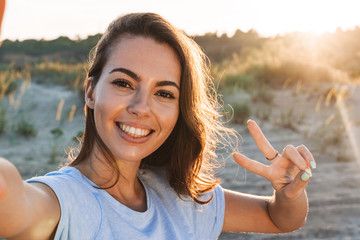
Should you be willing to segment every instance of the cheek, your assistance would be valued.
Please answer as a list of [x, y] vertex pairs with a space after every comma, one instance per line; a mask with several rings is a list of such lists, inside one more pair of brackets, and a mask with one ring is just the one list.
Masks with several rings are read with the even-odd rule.
[[172, 108], [170, 108], [165, 111], [164, 112], [162, 119], [163, 126], [167, 129], [167, 135], [171, 135], [170, 134], [174, 128], [176, 124], [177, 120], [179, 116], [179, 110], [178, 105], [177, 105]]
[[112, 119], [114, 114], [116, 111], [116, 109], [117, 105], [115, 101], [113, 101], [107, 97], [105, 96], [101, 98], [98, 98], [96, 102], [95, 103], [94, 111], [95, 117], [95, 123], [98, 129], [99, 127], [104, 128], [106, 124], [107, 121]]

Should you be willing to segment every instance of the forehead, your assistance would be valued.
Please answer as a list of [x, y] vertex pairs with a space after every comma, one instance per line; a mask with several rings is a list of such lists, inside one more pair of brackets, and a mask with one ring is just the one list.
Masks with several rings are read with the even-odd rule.
[[181, 71], [180, 63], [177, 55], [172, 47], [165, 43], [159, 43], [150, 38], [139, 36], [126, 36], [117, 41], [110, 49], [107, 62], [105, 66], [108, 69], [121, 67], [128, 68], [140, 74], [143, 70], [144, 73], [160, 75], [176, 75], [176, 77], [180, 79]]

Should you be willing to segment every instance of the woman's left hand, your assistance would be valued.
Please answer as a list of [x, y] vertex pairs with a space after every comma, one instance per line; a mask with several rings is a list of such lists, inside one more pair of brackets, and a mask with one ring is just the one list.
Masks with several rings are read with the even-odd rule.
[[289, 199], [289, 200], [298, 198], [303, 192], [308, 182], [312, 175], [311, 168], [316, 168], [316, 163], [310, 151], [303, 145], [295, 147], [291, 145], [286, 146], [283, 150], [281, 154], [276, 151], [264, 135], [254, 120], [248, 120], [248, 128], [257, 145], [260, 150], [270, 162], [270, 165], [266, 165], [254, 160], [250, 159], [244, 155], [239, 153], [234, 153], [233, 156], [235, 161], [240, 165], [246, 169], [269, 180], [276, 191], [284, 199]]

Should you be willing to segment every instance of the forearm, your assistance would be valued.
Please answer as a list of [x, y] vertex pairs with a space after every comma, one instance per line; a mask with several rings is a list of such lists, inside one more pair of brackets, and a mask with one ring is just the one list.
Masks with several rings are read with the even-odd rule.
[[21, 231], [25, 228], [27, 219], [27, 209], [25, 193], [23, 180], [20, 175], [15, 166], [8, 161], [4, 159], [0, 158], [0, 224], [0, 237], [8, 237]]
[[268, 209], [269, 215], [274, 224], [283, 232], [290, 232], [296, 230], [300, 228], [305, 224], [308, 211], [308, 201], [307, 196], [305, 190], [295, 199], [287, 199], [280, 194], [275, 191], [273, 197], [269, 199], [268, 205]]

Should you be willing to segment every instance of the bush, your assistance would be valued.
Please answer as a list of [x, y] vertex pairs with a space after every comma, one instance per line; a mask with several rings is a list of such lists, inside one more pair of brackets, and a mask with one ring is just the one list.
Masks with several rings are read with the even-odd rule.
[[29, 122], [24, 119], [23, 118], [20, 122], [19, 121], [15, 127], [15, 133], [19, 135], [21, 135], [28, 138], [29, 137], [35, 137], [37, 135], [37, 131], [32, 123]]
[[296, 131], [297, 129], [297, 125], [301, 124], [304, 120], [305, 118], [305, 114], [303, 113], [296, 113], [294, 110], [294, 108], [291, 108], [287, 111], [282, 111], [280, 117], [280, 123], [279, 123], [282, 127], [290, 129]]
[[238, 88], [242, 89], [247, 92], [251, 92], [253, 87], [253, 76], [246, 74], [238, 74], [236, 75], [227, 75], [225, 78], [224, 83], [219, 87], [224, 88]]
[[17, 71], [13, 70], [12, 66], [9, 66], [9, 68], [5, 70], [0, 72], [0, 99], [2, 99], [10, 93], [15, 91], [16, 90], [18, 85], [18, 81], [22, 78], [22, 73]]
[[58, 127], [51, 130], [50, 132], [53, 137], [52, 141], [50, 157], [49, 163], [52, 164], [56, 162], [56, 158], [58, 154], [58, 150], [59, 142], [60, 137], [64, 134], [63, 133], [62, 129]]
[[263, 107], [261, 108], [257, 108], [255, 113], [255, 117], [256, 117], [261, 120], [264, 121], [269, 121], [270, 119], [271, 114], [272, 112], [272, 108], [270, 107]]
[[233, 110], [233, 116], [232, 121], [233, 123], [244, 124], [250, 118], [251, 114], [251, 110], [248, 102], [243, 102], [245, 103], [236, 104], [232, 104], [231, 106]]
[[65, 63], [57, 62], [43, 61], [32, 66], [28, 66], [30, 72], [36, 82], [43, 84], [54, 84], [66, 86], [72, 90], [81, 91], [83, 88], [83, 81], [85, 78], [85, 73], [86, 63], [69, 64]]
[[260, 86], [255, 87], [253, 92], [251, 96], [251, 100], [254, 102], [261, 102], [269, 104], [269, 105], [272, 104], [274, 96], [270, 89], [267, 85], [263, 84], [258, 85]]

